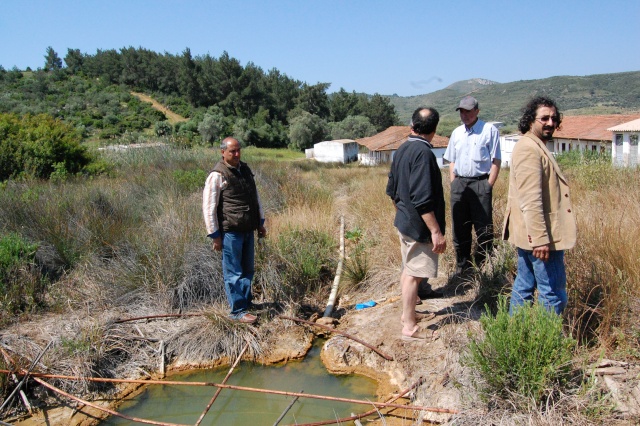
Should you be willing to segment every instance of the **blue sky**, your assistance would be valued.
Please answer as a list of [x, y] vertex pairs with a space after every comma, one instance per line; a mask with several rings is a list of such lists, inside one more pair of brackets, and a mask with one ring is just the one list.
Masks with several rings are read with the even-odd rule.
[[5, 68], [43, 67], [46, 48], [51, 45], [62, 59], [70, 47], [94, 55], [97, 49], [118, 49], [131, 46], [179, 55], [188, 46], [194, 56], [208, 54], [217, 58], [225, 51], [245, 65], [250, 61], [266, 71], [274, 67], [293, 78], [312, 84], [319, 82], [331, 83], [329, 93], [344, 88], [349, 91], [410, 96], [432, 92], [460, 80], [483, 78], [503, 83], [562, 75], [586, 75], [640, 70], [640, 0], [527, 1], [413, 0], [406, 1], [350, 0], [274, 0], [268, 1], [246, 0], [100, 0], [0, 0], [0, 64]]

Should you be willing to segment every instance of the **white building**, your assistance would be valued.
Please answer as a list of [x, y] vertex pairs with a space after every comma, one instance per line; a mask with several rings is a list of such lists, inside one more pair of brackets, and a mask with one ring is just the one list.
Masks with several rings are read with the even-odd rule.
[[[392, 126], [373, 136], [360, 139], [356, 141], [360, 146], [360, 152], [357, 157], [361, 165], [367, 165], [390, 164], [393, 158], [395, 152], [407, 139], [411, 132], [410, 126]], [[443, 156], [448, 144], [448, 138], [436, 134], [431, 142], [439, 167], [443, 167]]]
[[[313, 158], [320, 162], [337, 162], [346, 164], [352, 162], [357, 161], [358, 157], [358, 145], [355, 140], [345, 139], [340, 140], [325, 141], [314, 144], [313, 153]], [[307, 158], [309, 158], [309, 153], [307, 152]]]
[[635, 120], [620, 124], [616, 126], [606, 129], [613, 133], [612, 156], [612, 161], [614, 165], [628, 167], [637, 167], [639, 163], [638, 152], [638, 142], [640, 134], [640, 118]]
[[519, 132], [514, 134], [510, 134], [502, 136], [500, 136], [501, 160], [501, 167], [511, 167], [511, 157], [515, 144], [518, 142], [522, 135]]

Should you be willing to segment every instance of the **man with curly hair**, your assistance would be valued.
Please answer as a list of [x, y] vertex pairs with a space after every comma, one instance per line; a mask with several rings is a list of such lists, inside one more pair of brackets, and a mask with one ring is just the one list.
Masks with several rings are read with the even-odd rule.
[[534, 292], [537, 288], [539, 303], [560, 315], [567, 305], [566, 278], [564, 259], [564, 250], [571, 249], [576, 243], [576, 221], [571, 202], [568, 184], [553, 156], [545, 144], [552, 140], [554, 131], [560, 126], [562, 117], [555, 103], [547, 97], [536, 97], [527, 104], [519, 123], [519, 129], [524, 135], [516, 144], [513, 150], [509, 182], [508, 200], [503, 229], [503, 238], [516, 246], [518, 255], [517, 275], [514, 281], [511, 299], [510, 312], [527, 302], [532, 302]]

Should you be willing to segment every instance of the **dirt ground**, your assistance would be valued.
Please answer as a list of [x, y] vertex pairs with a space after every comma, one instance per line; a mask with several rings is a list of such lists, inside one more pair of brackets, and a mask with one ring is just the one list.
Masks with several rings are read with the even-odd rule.
[[[390, 283], [385, 290], [377, 294], [377, 305], [356, 311], [355, 304], [363, 301], [343, 300], [336, 308], [336, 330], [364, 341], [392, 360], [388, 360], [378, 353], [342, 334], [328, 332], [322, 328], [299, 324], [293, 327], [290, 321], [276, 333], [269, 334], [266, 344], [273, 349], [265, 352], [259, 361], [263, 363], [280, 362], [303, 356], [309, 348], [313, 337], [310, 330], [330, 337], [323, 346], [322, 359], [329, 371], [342, 374], [361, 374], [375, 379], [379, 382], [378, 401], [386, 401], [417, 382], [421, 384], [396, 403], [451, 411], [447, 413], [431, 411], [392, 409], [382, 409], [379, 414], [385, 418], [372, 423], [385, 425], [440, 424], [462, 419], [479, 408], [473, 407], [468, 374], [460, 364], [459, 359], [468, 342], [469, 335], [476, 335], [480, 330], [478, 321], [479, 311], [474, 305], [475, 290], [471, 286], [456, 285], [442, 277], [432, 281], [432, 287], [445, 293], [444, 298], [426, 299], [415, 310], [420, 313], [436, 313], [435, 318], [421, 321], [420, 327], [438, 331], [439, 337], [436, 341], [406, 341], [401, 338], [401, 307], [397, 283]], [[600, 362], [598, 377], [616, 399], [620, 416], [620, 424], [633, 424], [640, 414], [640, 366], [605, 360]], [[44, 425], [88, 426], [97, 424], [104, 415], [98, 410], [59, 397], [59, 404], [40, 411], [32, 417], [4, 419], [12, 424], [25, 426]], [[118, 396], [92, 402], [105, 407], [116, 408], [118, 400], [135, 394], [141, 386], [135, 385], [124, 388]], [[192, 362], [176, 361], [170, 368], [182, 370], [194, 366]], [[53, 332], [40, 327], [30, 329], [29, 335]], [[284, 324], [288, 320], [276, 319]], [[218, 360], [223, 363], [230, 360]]]

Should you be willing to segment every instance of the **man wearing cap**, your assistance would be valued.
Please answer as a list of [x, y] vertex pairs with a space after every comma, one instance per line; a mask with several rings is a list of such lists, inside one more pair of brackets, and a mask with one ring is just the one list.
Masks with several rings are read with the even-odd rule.
[[[478, 101], [474, 97], [466, 96], [460, 102], [456, 109], [459, 113], [463, 124], [452, 132], [447, 149], [443, 157], [445, 161], [450, 163], [449, 171], [451, 184], [450, 196], [452, 212], [453, 242], [456, 253], [456, 273], [460, 276], [467, 272], [473, 264], [481, 266], [493, 247], [492, 190], [500, 170], [501, 158], [499, 132], [496, 127], [478, 119], [479, 109]], [[472, 228], [475, 228], [477, 246], [475, 254], [471, 257], [472, 239]]]

